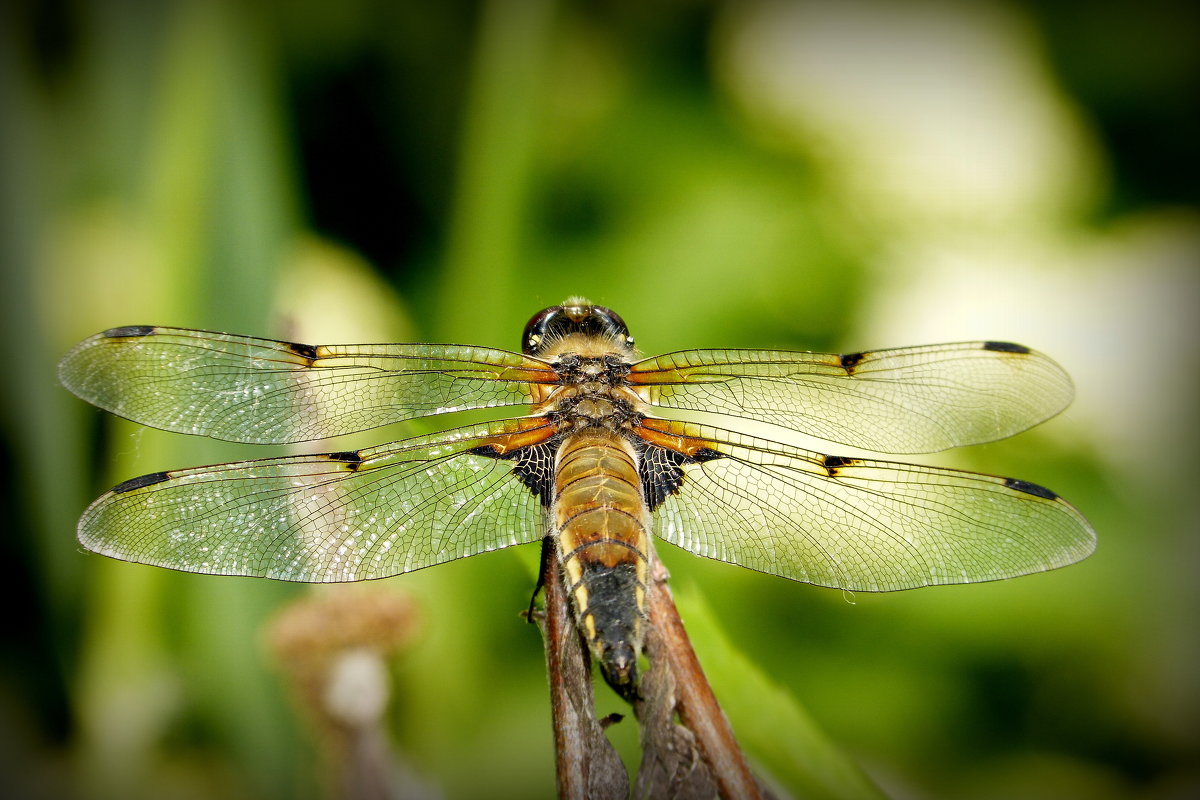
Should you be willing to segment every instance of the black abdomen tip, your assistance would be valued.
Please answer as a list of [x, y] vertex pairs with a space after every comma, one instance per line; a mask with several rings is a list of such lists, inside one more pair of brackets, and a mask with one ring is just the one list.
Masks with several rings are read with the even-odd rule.
[[601, 666], [604, 677], [611, 687], [625, 698], [632, 698], [636, 693], [637, 675], [637, 654], [633, 646], [626, 642], [617, 642], [610, 646], [603, 654], [601, 661]]

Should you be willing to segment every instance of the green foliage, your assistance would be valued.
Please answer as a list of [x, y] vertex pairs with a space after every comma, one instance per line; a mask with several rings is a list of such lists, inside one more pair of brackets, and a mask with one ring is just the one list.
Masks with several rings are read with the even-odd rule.
[[793, 696], [771, 679], [729, 639], [695, 587], [689, 587], [680, 613], [687, 619], [693, 644], [739, 740], [767, 774], [797, 797], [848, 800], [878, 800], [884, 796], [857, 764], [835, 745]]

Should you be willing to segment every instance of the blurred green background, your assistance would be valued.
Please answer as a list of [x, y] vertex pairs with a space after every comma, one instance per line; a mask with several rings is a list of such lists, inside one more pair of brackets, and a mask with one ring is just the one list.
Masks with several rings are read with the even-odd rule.
[[[1, 384], [6, 614], [0, 664], [0, 780], [3, 797], [321, 797], [330, 786], [311, 721], [297, 711], [264, 632], [279, 609], [312, 592], [304, 586], [170, 573], [83, 554], [72, 536], [77, 513], [106, 487], [138, 473], [271, 453], [138, 429], [86, 406], [56, 385], [55, 362], [78, 339], [113, 325], [155, 322], [309, 341], [454, 341], [512, 348], [532, 312], [578, 293], [619, 310], [647, 353], [711, 346], [852, 350], [979, 338], [1020, 341], [1055, 356], [1077, 380], [1078, 400], [1066, 413], [1024, 436], [927, 460], [1046, 483], [1087, 513], [1100, 535], [1099, 551], [1082, 565], [1014, 581], [871, 596], [818, 589], [663, 551], [701, 656], [752, 758], [786, 790], [804, 796], [869, 796], [837, 760], [855, 761], [893, 798], [1180, 798], [1200, 795], [1196, 505], [1198, 348], [1200, 14], [1186, 2], [575, 2], [544, 0], [422, 3], [25, 0], [0, 10], [0, 321], [9, 366]], [[420, 621], [390, 667], [389, 737], [397, 755], [448, 798], [553, 796], [552, 746], [540, 636], [518, 617], [532, 587], [537, 548], [519, 548], [380, 582], [371, 588], [412, 599]], [[613, 733], [626, 757], [636, 757], [636, 731], [626, 722]], [[622, 707], [603, 689], [601, 714]]]

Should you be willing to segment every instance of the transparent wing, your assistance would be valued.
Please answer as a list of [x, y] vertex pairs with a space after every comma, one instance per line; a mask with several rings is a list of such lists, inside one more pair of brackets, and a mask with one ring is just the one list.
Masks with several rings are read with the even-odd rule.
[[200, 573], [254, 576], [306, 582], [342, 582], [387, 577], [490, 550], [538, 540], [543, 536], [540, 499], [512, 472], [517, 461], [472, 453], [494, 437], [512, 432], [507, 422], [488, 426], [475, 426], [352, 452], [265, 459], [152, 474], [126, 481], [95, 501], [79, 521], [78, 538], [87, 549], [118, 559]]
[[394, 344], [315, 346], [205, 331], [163, 327], [133, 326], [112, 329], [84, 340], [64, 357], [58, 370], [62, 383], [81, 398], [130, 420], [166, 430], [248, 443], [287, 443], [325, 438], [419, 417], [467, 409], [529, 404], [532, 383], [555, 382], [554, 371], [544, 362], [504, 350], [452, 345]]
[[671, 430], [698, 449], [699, 463], [685, 464], [679, 492], [667, 498], [654, 513], [655, 534], [693, 553], [808, 583], [851, 590], [888, 591], [932, 585], [989, 581], [1052, 569], [1084, 559], [1095, 549], [1095, 532], [1077, 510], [1049, 490], [1028, 482], [954, 470], [830, 456], [708, 427], [676, 423]]
[[1022, 346], [998, 342], [970, 342], [905, 348], [844, 355], [780, 351], [728, 350], [689, 350], [662, 355], [634, 364], [629, 379], [652, 405], [763, 420], [837, 443], [888, 453], [918, 453], [1001, 439], [1036, 425], [1067, 407], [1074, 392], [1068, 375], [1050, 358]]

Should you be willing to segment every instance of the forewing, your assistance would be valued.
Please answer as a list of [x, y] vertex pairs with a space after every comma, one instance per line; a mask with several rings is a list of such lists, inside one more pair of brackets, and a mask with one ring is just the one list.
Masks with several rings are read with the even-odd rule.
[[1068, 375], [1050, 358], [1022, 346], [998, 342], [972, 342], [903, 348], [845, 355], [780, 351], [728, 350], [693, 350], [671, 353], [642, 361], [633, 366], [629, 379], [652, 405], [728, 415], [773, 423], [833, 442], [888, 453], [920, 453], [1000, 439], [1029, 428], [1063, 410], [1070, 402], [1074, 391]]
[[518, 459], [485, 456], [489, 441], [512, 432], [511, 423], [498, 423], [414, 438], [362, 451], [265, 459], [152, 474], [126, 481], [92, 503], [79, 522], [78, 539], [90, 550], [122, 560], [202, 573], [255, 576], [306, 582], [342, 582], [387, 577], [490, 550], [538, 540], [542, 536], [541, 501], [513, 472]]
[[60, 381], [81, 398], [130, 420], [166, 430], [248, 443], [287, 443], [325, 438], [424, 416], [468, 409], [529, 404], [532, 384], [555, 381], [554, 372], [543, 362], [508, 351], [457, 345], [391, 344], [317, 346], [188, 329], [133, 326], [111, 329], [82, 342], [64, 357], [59, 368]]
[[1047, 489], [1028, 482], [948, 469], [829, 456], [712, 428], [678, 423], [672, 429], [695, 449], [695, 462], [684, 464], [681, 485], [655, 510], [655, 534], [696, 554], [817, 585], [863, 591], [890, 591], [930, 585], [983, 582], [1052, 569], [1082, 560], [1095, 549], [1095, 534], [1086, 519], [1073, 507]]

